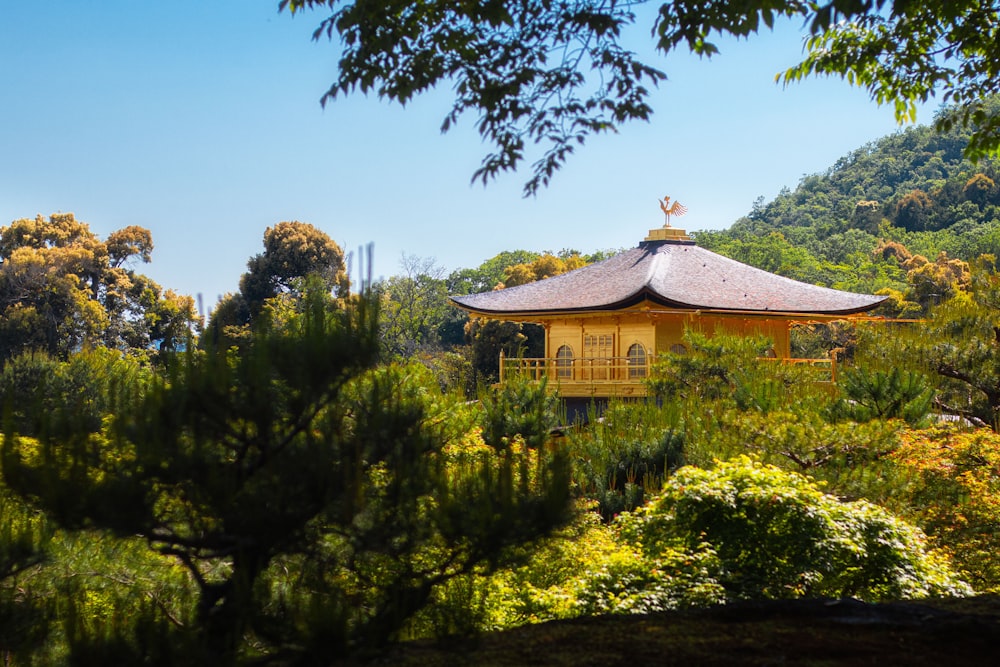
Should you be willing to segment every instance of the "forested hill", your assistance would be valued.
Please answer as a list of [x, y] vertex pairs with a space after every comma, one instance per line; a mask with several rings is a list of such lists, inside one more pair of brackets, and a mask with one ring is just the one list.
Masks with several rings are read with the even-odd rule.
[[962, 157], [970, 132], [957, 127], [942, 135], [929, 126], [916, 126], [885, 137], [845, 155], [824, 173], [804, 177], [794, 190], [784, 189], [772, 202], [756, 201], [752, 211], [726, 231], [696, 233], [698, 244], [744, 262], [800, 280], [863, 292], [873, 292], [883, 289], [907, 290], [908, 275], [921, 261], [903, 265], [914, 256], [942, 262], [957, 259], [971, 261], [983, 254], [1000, 252], [1000, 162], [996, 158], [973, 163]]

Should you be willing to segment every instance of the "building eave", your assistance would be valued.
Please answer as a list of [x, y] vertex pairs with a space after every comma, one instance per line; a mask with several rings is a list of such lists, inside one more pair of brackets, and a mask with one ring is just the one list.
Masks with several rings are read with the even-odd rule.
[[756, 268], [706, 250], [690, 242], [648, 241], [606, 260], [536, 282], [480, 294], [451, 297], [451, 302], [461, 309], [483, 317], [520, 320], [557, 314], [580, 314], [594, 312], [617, 312], [647, 302], [656, 307], [689, 311], [735, 312], [751, 316], [785, 313], [823, 317], [842, 317], [870, 311], [883, 302], [886, 297], [841, 291], [801, 282]]

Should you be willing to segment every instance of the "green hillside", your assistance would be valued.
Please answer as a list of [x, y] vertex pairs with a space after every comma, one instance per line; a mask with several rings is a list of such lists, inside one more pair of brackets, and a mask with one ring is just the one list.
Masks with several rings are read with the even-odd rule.
[[769, 203], [760, 198], [748, 215], [738, 220], [726, 231], [696, 233], [700, 245], [744, 262], [799, 280], [855, 291], [870, 292], [891, 289], [905, 295], [917, 277], [911, 273], [927, 263], [938, 266], [922, 269], [922, 274], [950, 272], [947, 260], [973, 261], [982, 254], [995, 253], [1000, 246], [1000, 160], [993, 158], [974, 163], [962, 157], [971, 131], [957, 127], [942, 135], [929, 126], [917, 126], [897, 132], [849, 153], [824, 172], [804, 177], [794, 190], [785, 189]]

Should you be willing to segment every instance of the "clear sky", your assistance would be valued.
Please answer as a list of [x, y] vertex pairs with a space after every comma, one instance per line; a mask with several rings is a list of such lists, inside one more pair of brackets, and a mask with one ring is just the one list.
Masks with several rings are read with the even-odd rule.
[[[41, 2], [0, 1], [0, 223], [57, 212], [73, 212], [101, 236], [133, 223], [151, 229], [155, 245], [152, 265], [136, 267], [168, 288], [203, 297], [207, 306], [236, 287], [249, 257], [261, 251], [264, 228], [284, 220], [304, 220], [324, 230], [349, 253], [374, 242], [374, 276], [399, 274], [402, 254], [434, 259], [446, 270], [476, 266], [503, 250], [593, 250], [633, 246], [663, 220], [656, 199], [667, 194], [690, 208], [675, 224], [690, 230], [724, 228], [749, 211], [756, 197], [772, 198], [784, 187], [794, 188], [802, 176], [823, 171], [852, 150], [898, 129], [890, 107], [877, 107], [864, 92], [837, 79], [809, 81], [783, 89], [773, 75], [799, 61], [802, 29], [790, 23], [745, 42], [719, 41], [722, 53], [709, 61], [682, 54], [649, 57], [670, 77], [653, 96], [654, 119], [590, 141], [535, 199], [520, 197], [526, 173], [507, 175], [485, 188], [469, 180], [489, 146], [482, 144], [469, 117], [444, 136], [438, 132], [450, 98], [446, 87], [404, 108], [358, 95], [321, 108], [319, 98], [333, 80], [338, 46], [310, 38], [322, 15], [277, 13], [277, 0], [48, 0]], [[652, 53], [648, 23], [631, 34], [634, 50]], [[933, 108], [922, 110], [919, 121], [930, 122]]]

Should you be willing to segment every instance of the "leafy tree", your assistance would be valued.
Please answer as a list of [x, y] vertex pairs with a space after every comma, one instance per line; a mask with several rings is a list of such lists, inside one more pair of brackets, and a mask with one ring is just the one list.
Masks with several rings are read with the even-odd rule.
[[578, 253], [574, 252], [564, 257], [556, 256], [546, 252], [529, 263], [518, 264], [508, 268], [503, 286], [511, 287], [541, 280], [585, 266], [589, 262]]
[[[345, 47], [340, 57], [338, 78], [323, 97], [324, 102], [357, 89], [402, 103], [446, 80], [451, 80], [457, 97], [442, 127], [447, 130], [466, 112], [476, 115], [478, 132], [496, 148], [472, 177], [486, 182], [501, 172], [515, 169], [524, 158], [527, 144], [545, 141], [549, 146], [525, 189], [528, 194], [545, 185], [572, 152], [589, 135], [610, 131], [625, 120], [649, 118], [648, 87], [666, 78], [664, 74], [642, 62], [618, 43], [621, 31], [636, 20], [629, 5], [586, 3], [564, 6], [541, 2], [496, 2], [465, 4], [438, 1], [423, 5], [387, 9], [387, 5], [342, 4], [333, 0], [281, 0], [279, 8], [292, 10], [329, 5], [333, 15], [323, 20], [313, 37], [338, 35]], [[565, 54], [550, 63], [553, 53]]]
[[[851, 152], [823, 173], [805, 177], [794, 190], [785, 190], [770, 202], [758, 202], [748, 216], [737, 221], [728, 231], [696, 233], [701, 246], [759, 267], [813, 283], [853, 291], [891, 295], [891, 300], [882, 313], [903, 317], [917, 317], [967, 283], [960, 264], [995, 251], [1000, 210], [985, 190], [997, 178], [998, 160], [984, 158], [976, 165], [961, 156], [971, 133], [955, 128], [938, 135], [928, 127], [919, 126], [884, 138]], [[1000, 110], [997, 99], [989, 102]]]
[[123, 356], [119, 352], [105, 348], [90, 348], [73, 354], [64, 362], [43, 352], [25, 352], [8, 360], [0, 373], [0, 404], [3, 408], [7, 425], [21, 435], [40, 436], [48, 428], [47, 421], [53, 415], [71, 406], [80, 426], [89, 431], [99, 430], [103, 419], [112, 411], [118, 392], [134, 391], [151, 370], [133, 356]]
[[644, 549], [631, 530], [629, 513], [625, 513], [610, 527], [617, 549], [600, 552], [581, 564], [580, 573], [561, 587], [555, 589], [553, 597], [570, 598], [573, 615], [644, 614], [670, 610], [719, 605], [727, 601], [725, 588], [718, 582], [723, 565], [710, 545], [704, 543], [695, 549], [675, 548], [663, 545], [655, 552]]
[[[838, 385], [830, 382], [829, 369], [802, 364], [791, 365], [760, 356], [768, 348], [766, 339], [718, 334], [710, 338], [688, 331], [686, 337], [690, 350], [687, 355], [666, 355], [658, 361], [648, 382], [651, 393], [663, 407], [658, 416], [652, 409], [621, 406], [598, 426], [572, 441], [582, 442], [585, 452], [603, 448], [612, 464], [626, 463], [634, 469], [625, 481], [646, 491], [656, 488], [658, 468], [635, 465], [644, 462], [650, 454], [659, 454], [653, 461], [668, 471], [680, 463], [710, 467], [713, 461], [750, 453], [765, 463], [812, 476], [829, 484], [839, 495], [882, 500], [893, 488], [884, 458], [897, 446], [898, 422], [878, 420], [865, 423], [844, 420], [857, 415], [839, 413]], [[603, 459], [590, 453], [582, 469]], [[642, 470], [652, 472], [652, 485], [636, 472]], [[616, 482], [628, 501], [630, 486]], [[587, 444], [600, 435], [600, 443]]]
[[853, 223], [856, 228], [872, 232], [877, 232], [880, 223], [882, 219], [882, 212], [880, 202], [869, 200], [862, 200], [857, 203], [854, 210], [854, 218]]
[[[544, 352], [544, 331], [539, 325], [474, 318], [469, 320], [465, 327], [466, 339], [470, 341], [473, 368], [482, 380], [492, 382], [499, 378], [498, 360], [501, 350], [508, 357], [541, 357]], [[529, 255], [531, 260], [509, 265], [503, 269], [502, 279], [491, 289], [501, 289], [525, 284], [563, 273], [586, 265], [592, 258], [581, 256], [578, 251], [561, 251], [558, 256], [548, 252], [537, 255]], [[516, 254], [506, 255], [508, 261], [517, 258]], [[496, 268], [494, 260], [501, 258], [502, 254], [489, 263]]]
[[687, 354], [668, 354], [658, 360], [647, 383], [652, 396], [662, 400], [693, 399], [703, 400], [734, 399], [741, 409], [755, 409], [766, 412], [777, 405], [784, 386], [789, 384], [781, 375], [792, 370], [767, 358], [773, 343], [764, 336], [741, 336], [719, 332], [712, 336], [693, 330], [686, 330], [684, 340], [689, 349]]
[[506, 281], [509, 268], [519, 264], [528, 264], [538, 259], [539, 253], [522, 250], [505, 251], [485, 261], [474, 269], [462, 269], [452, 272], [447, 279], [448, 294], [453, 295], [459, 295], [479, 293], [496, 289]]
[[404, 255], [401, 264], [404, 274], [393, 276], [374, 285], [381, 298], [382, 328], [381, 336], [388, 358], [407, 358], [413, 356], [418, 349], [433, 349], [445, 345], [454, 346], [463, 342], [465, 318], [458, 310], [450, 306], [447, 300], [447, 285], [443, 276], [444, 270], [436, 265], [432, 258], [425, 259]]
[[972, 593], [938, 552], [931, 551], [921, 531], [868, 502], [845, 503], [822, 492], [809, 479], [742, 457], [705, 469], [684, 466], [646, 506], [619, 515], [609, 526], [601, 526], [593, 515], [581, 517], [571, 528], [576, 539], [565, 540], [566, 532], [549, 540], [524, 567], [502, 572], [481, 585], [490, 595], [490, 619], [544, 620], [596, 614], [632, 614], [722, 604], [733, 600], [852, 595], [868, 600], [889, 600]]
[[[940, 93], [944, 102], [955, 106], [937, 116], [935, 124], [939, 130], [946, 130], [958, 123], [973, 123], [975, 127], [967, 151], [970, 156], [982, 156], [1000, 149], [1000, 118], [986, 101], [1000, 91], [998, 72], [997, 9], [994, 3], [969, 0], [943, 3], [870, 0], [865, 2], [808, 3], [815, 12], [812, 38], [806, 42], [806, 58], [801, 64], [788, 70], [782, 77], [785, 82], [796, 81], [807, 75], [839, 75], [852, 84], [864, 87], [878, 103], [893, 103], [898, 119], [913, 118], [917, 101], [923, 102]], [[849, 21], [830, 22], [841, 11]], [[816, 21], [826, 22], [818, 27]]]
[[902, 265], [907, 270], [907, 280], [909, 287], [907, 294], [908, 299], [920, 304], [925, 310], [934, 304], [939, 303], [970, 287], [971, 277], [969, 264], [962, 260], [949, 258], [946, 252], [941, 251], [934, 262], [930, 262], [921, 255], [915, 255]]
[[974, 202], [980, 206], [987, 204], [996, 197], [997, 189], [994, 180], [985, 174], [979, 173], [973, 176], [968, 180], [963, 188], [963, 195], [969, 200]]
[[988, 429], [970, 429], [954, 424], [927, 429], [908, 430], [903, 433], [901, 446], [892, 454], [892, 458], [911, 474], [906, 494], [898, 499], [920, 523], [932, 539], [935, 546], [947, 552], [964, 578], [974, 585], [977, 590], [994, 592], [1000, 589], [1000, 567], [997, 525], [1000, 515], [1000, 436]]
[[925, 421], [932, 407], [934, 392], [927, 379], [922, 373], [893, 366], [887, 370], [871, 369], [862, 366], [848, 369], [838, 378], [838, 386], [844, 397], [835, 409], [838, 413], [843, 414], [856, 421], [867, 421], [871, 419], [902, 419], [916, 426]]
[[634, 510], [647, 500], [648, 494], [658, 492], [671, 472], [685, 463], [685, 450], [689, 433], [682, 417], [682, 408], [673, 404], [659, 405], [653, 401], [635, 401], [611, 400], [599, 417], [595, 408], [588, 416], [586, 428], [576, 429], [569, 434], [571, 450], [575, 458], [574, 475], [582, 495], [597, 502], [596, 510], [607, 522], [622, 512]]
[[264, 251], [250, 258], [247, 264], [248, 270], [240, 279], [239, 293], [225, 295], [213, 311], [208, 327], [212, 344], [223, 342], [227, 345], [245, 343], [249, 338], [253, 323], [259, 318], [270, 300], [281, 298], [299, 299], [307, 288], [306, 278], [315, 277], [325, 291], [337, 298], [346, 298], [349, 294], [350, 281], [347, 275], [343, 251], [326, 233], [310, 224], [294, 221], [280, 223], [265, 230], [263, 239]]
[[37, 567], [44, 560], [51, 536], [51, 529], [41, 515], [27, 506], [0, 484], [0, 658], [7, 664], [17, 664], [13, 657], [28, 652], [45, 641], [48, 631], [48, 610], [42, 598], [23, 586], [24, 573]]
[[540, 325], [478, 318], [468, 320], [465, 328], [466, 338], [470, 341], [473, 369], [479, 381], [485, 383], [496, 382], [499, 378], [499, 359], [501, 350], [507, 358], [525, 357], [530, 358], [538, 358], [544, 354], [544, 330]]
[[101, 345], [124, 350], [173, 349], [188, 339], [197, 323], [193, 298], [162, 290], [154, 281], [126, 267], [134, 257], [149, 262], [153, 245], [149, 231], [135, 225], [109, 234], [107, 241], [102, 241], [70, 213], [20, 220], [0, 229], [0, 358], [7, 358], [25, 350], [38, 349], [63, 358], [86, 344]]
[[1000, 276], [987, 260], [979, 265], [972, 275], [973, 286], [970, 293], [960, 292], [932, 310], [930, 320], [920, 326], [910, 341], [912, 358], [922, 361], [930, 372], [936, 374], [942, 381], [936, 401], [939, 408], [949, 413], [962, 416], [978, 425], [1000, 429], [1000, 323], [997, 315], [1000, 304]]
[[931, 201], [927, 194], [920, 190], [914, 190], [902, 198], [897, 204], [895, 210], [895, 220], [896, 224], [910, 231], [921, 231], [927, 229], [928, 219], [932, 205]]
[[107, 249], [111, 266], [117, 268], [134, 257], [138, 257], [145, 263], [150, 263], [153, 246], [152, 237], [149, 230], [133, 225], [111, 233], [106, 240]]
[[546, 381], [536, 383], [520, 377], [511, 377], [501, 386], [486, 391], [481, 400], [480, 427], [484, 443], [501, 452], [512, 447], [516, 438], [520, 438], [526, 446], [536, 450], [544, 446], [549, 439], [550, 433], [560, 422], [557, 398], [546, 390]]
[[253, 312], [265, 301], [281, 293], [297, 291], [296, 280], [309, 275], [317, 275], [335, 296], [347, 296], [350, 288], [342, 250], [328, 235], [310, 224], [294, 221], [280, 223], [265, 230], [263, 240], [264, 252], [255, 256], [248, 261], [248, 273], [241, 278], [241, 289]]
[[[329, 13], [313, 34], [339, 40], [342, 46], [337, 77], [322, 99], [324, 103], [357, 90], [404, 104], [417, 95], [446, 82], [455, 90], [455, 99], [442, 127], [446, 131], [466, 112], [476, 117], [477, 131], [493, 149], [472, 178], [486, 181], [521, 164], [531, 143], [544, 146], [525, 188], [526, 196], [544, 187], [577, 147], [594, 134], [613, 131], [628, 121], [648, 119], [653, 111], [649, 103], [650, 88], [667, 79], [665, 73], [645, 62], [623, 44], [629, 29], [637, 22], [636, 4], [585, 0], [555, 3], [526, 0], [463, 4], [438, 0], [404, 7], [386, 3], [343, 3], [336, 0], [280, 0], [279, 9], [328, 8]], [[675, 0], [661, 4], [651, 27], [658, 51], [665, 57], [683, 47], [705, 58], [719, 52], [712, 35], [747, 38], [785, 18], [803, 21], [811, 32], [804, 61], [779, 76], [786, 84], [811, 75], [837, 75], [865, 88], [877, 103], [893, 103], [898, 120], [913, 120], [916, 104], [938, 93], [959, 108], [936, 119], [941, 130], [966, 121], [976, 124], [968, 152], [976, 156], [1000, 147], [1000, 120], [983, 101], [1000, 90], [995, 39], [996, 7], [976, 0], [924, 3], [897, 0], [795, 0], [718, 3], [701, 0]]]
[[326, 657], [400, 636], [409, 618], [429, 602], [436, 586], [477, 566], [497, 567], [507, 546], [530, 542], [565, 518], [569, 478], [559, 456], [539, 459], [533, 483], [523, 484], [516, 473], [523, 468], [516, 455], [471, 454], [450, 465], [446, 448], [469, 429], [459, 407], [439, 395], [421, 367], [372, 368], [378, 351], [376, 313], [367, 298], [333, 311], [324, 299], [315, 298], [276, 329], [260, 329], [251, 344], [238, 352], [215, 346], [175, 354], [169, 368], [136, 390], [118, 393], [111, 413], [96, 429], [70, 405], [52, 415], [35, 450], [24, 439], [4, 438], [2, 472], [13, 489], [36, 498], [66, 527], [93, 525], [146, 539], [155, 550], [182, 563], [199, 588], [193, 623], [198, 637], [218, 662], [229, 662], [252, 643], [260, 650], [302, 650]]

